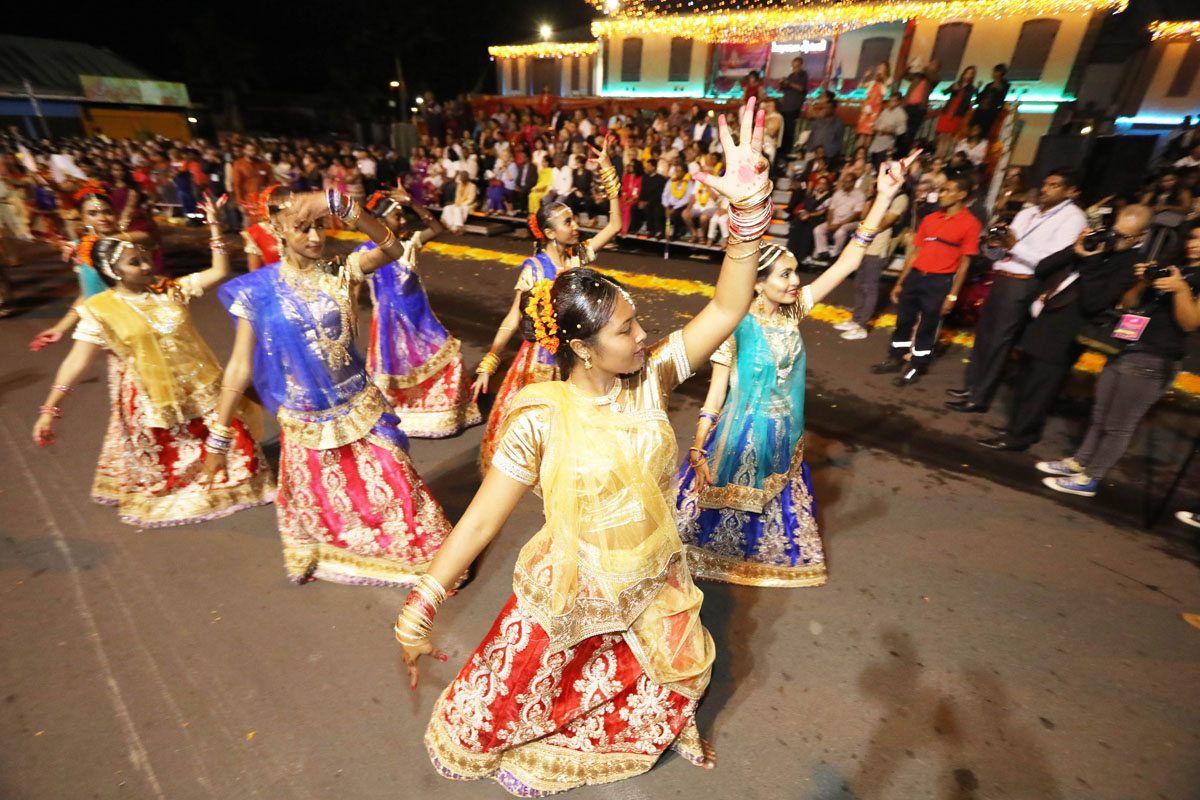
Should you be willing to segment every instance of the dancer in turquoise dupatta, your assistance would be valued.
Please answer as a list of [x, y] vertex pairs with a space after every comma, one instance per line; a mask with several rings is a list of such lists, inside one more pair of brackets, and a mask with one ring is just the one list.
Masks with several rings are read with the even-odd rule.
[[692, 448], [678, 475], [676, 517], [681, 539], [685, 543], [693, 576], [744, 585], [794, 587], [823, 585], [827, 579], [824, 551], [816, 519], [816, 506], [803, 441], [806, 352], [798, 325], [817, 303], [857, 268], [875, 232], [861, 225], [853, 240], [835, 263], [811, 284], [801, 288], [796, 258], [787, 250], [771, 243], [761, 247], [755, 302], [734, 333], [712, 357], [713, 375]]

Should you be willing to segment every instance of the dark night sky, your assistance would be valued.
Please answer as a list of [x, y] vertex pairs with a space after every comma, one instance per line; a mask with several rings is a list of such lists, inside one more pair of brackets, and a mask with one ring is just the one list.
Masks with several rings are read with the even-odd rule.
[[[183, 81], [195, 90], [234, 88], [239, 90], [335, 94], [352, 105], [373, 106], [385, 98], [399, 57], [410, 91], [434, 90], [441, 98], [461, 92], [494, 90], [494, 72], [485, 47], [533, 39], [543, 21], [557, 29], [584, 26], [599, 13], [584, 0], [335, 0], [319, 3], [193, 2], [189, 0], [148, 3], [141, 0], [92, 8], [106, 10], [88, 14], [58, 14], [49, 25], [44, 14], [6, 19], [6, 33], [81, 41], [108, 48], [162, 79]], [[1195, 14], [1197, 0], [1134, 0], [1124, 20], [1130, 22]]]

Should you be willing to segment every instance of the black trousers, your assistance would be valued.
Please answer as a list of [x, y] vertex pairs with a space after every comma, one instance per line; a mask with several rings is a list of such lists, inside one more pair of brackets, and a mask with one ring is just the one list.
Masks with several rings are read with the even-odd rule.
[[900, 361], [906, 353], [911, 352], [911, 365], [924, 371], [931, 361], [942, 317], [941, 312], [942, 306], [953, 284], [955, 273], [929, 273], [914, 268], [909, 273], [902, 288], [898, 305], [896, 326], [889, 345], [888, 358], [894, 361]]
[[1006, 430], [1010, 439], [1027, 447], [1041, 440], [1045, 422], [1072, 368], [1072, 364], [1047, 360], [1024, 354], [1023, 362], [1016, 381]]
[[654, 236], [663, 234], [665, 229], [665, 210], [661, 203], [648, 202], [646, 208], [634, 208], [637, 215], [637, 226], [631, 217], [630, 231], [632, 232], [639, 228], [641, 221], [645, 221], [647, 229], [647, 235]]
[[1037, 281], [1007, 277], [1002, 273], [998, 273], [984, 306], [976, 329], [974, 346], [965, 372], [964, 387], [971, 392], [969, 400], [980, 406], [989, 406], [1003, 377], [1008, 358], [1016, 341], [1029, 318], [1029, 308], [1036, 295]]
[[924, 121], [927, 111], [925, 105], [904, 105], [904, 110], [907, 117], [907, 127], [905, 133], [898, 138], [896, 150], [898, 157], [905, 157], [910, 150], [917, 138], [918, 130]]
[[785, 111], [781, 112], [783, 117], [783, 138], [782, 143], [777, 152], [776, 161], [781, 164], [785, 163], [794, 145], [796, 124], [802, 111], [798, 110], [796, 111]]

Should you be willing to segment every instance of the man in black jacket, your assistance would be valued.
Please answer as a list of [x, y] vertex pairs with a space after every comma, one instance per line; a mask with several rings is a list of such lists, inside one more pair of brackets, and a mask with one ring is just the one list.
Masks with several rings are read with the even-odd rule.
[[1114, 307], [1123, 293], [1135, 280], [1135, 266], [1147, 257], [1146, 246], [1152, 211], [1145, 205], [1131, 205], [1122, 210], [1113, 226], [1110, 240], [1089, 251], [1083, 242], [1089, 231], [1084, 231], [1075, 244], [1043, 259], [1035, 269], [1034, 278], [1038, 283], [1038, 295], [1030, 310], [1032, 317], [1015, 347], [1024, 357], [1016, 381], [1007, 425], [1002, 435], [979, 442], [982, 446], [999, 450], [1023, 450], [1040, 440], [1045, 421], [1081, 350], [1075, 338], [1096, 315]]

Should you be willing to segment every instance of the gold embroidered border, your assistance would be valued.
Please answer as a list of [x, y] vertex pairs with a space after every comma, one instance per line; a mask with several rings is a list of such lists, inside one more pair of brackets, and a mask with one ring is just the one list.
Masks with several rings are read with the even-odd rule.
[[205, 489], [197, 484], [182, 491], [177, 490], [164, 495], [149, 495], [136, 490], [117, 494], [118, 510], [122, 521], [136, 527], [160, 527], [195, 523], [231, 514], [243, 509], [273, 502], [276, 490], [274, 476], [264, 461], [258, 471], [249, 481], [230, 487]]
[[534, 741], [497, 752], [483, 754], [470, 752], [457, 744], [446, 730], [443, 718], [443, 705], [450, 688], [438, 700], [424, 738], [431, 759], [442, 774], [449, 778], [470, 780], [491, 777], [511, 792], [497, 773], [502, 770], [512, 773], [520, 782], [538, 792], [560, 792], [586, 785], [604, 784], [636, 776], [649, 770], [662, 754], [612, 753], [587, 753]]
[[400, 417], [400, 427], [408, 436], [418, 438], [441, 438], [450, 436], [464, 429], [482, 423], [482, 417], [476, 402], [469, 402], [456, 408], [440, 411], [417, 411], [406, 409], [395, 411]]
[[616, 602], [595, 598], [578, 597], [569, 615], [552, 616], [547, 611], [551, 601], [549, 588], [533, 580], [518, 562], [514, 570], [513, 587], [521, 608], [543, 628], [550, 640], [549, 647], [552, 651], [562, 650], [598, 634], [626, 631], [657, 595], [665, 584], [670, 566], [682, 556], [682, 550], [677, 550], [668, 557], [659, 573], [636, 583], [620, 593]]
[[313, 450], [324, 450], [335, 449], [363, 438], [385, 413], [392, 413], [392, 408], [381, 390], [373, 384], [368, 384], [364, 389], [348, 401], [328, 409], [309, 411], [301, 411], [280, 406], [278, 413], [278, 420], [283, 433], [301, 446]]
[[700, 547], [685, 545], [686, 558], [692, 577], [741, 585], [764, 587], [814, 587], [827, 584], [827, 570], [825, 565], [791, 567], [754, 562], [715, 553]]
[[[312, 575], [314, 570], [324, 567], [339, 573], [349, 580], [343, 582], [367, 582], [401, 586], [411, 585], [426, 571], [430, 562], [415, 564], [405, 564], [382, 558], [357, 555], [330, 544], [318, 543], [295, 544], [284, 541], [283, 548], [286, 572], [290, 577], [299, 578]], [[325, 575], [326, 580], [338, 580]]]
[[730, 484], [723, 486], [708, 486], [699, 495], [697, 505], [702, 508], [712, 509], [729, 508], [761, 514], [766, 504], [778, 496], [790, 480], [801, 479], [804, 454], [803, 434], [801, 435], [794, 449], [787, 473], [776, 473], [764, 478], [762, 489], [735, 484]]
[[383, 390], [412, 388], [424, 382], [441, 371], [452, 361], [460, 355], [461, 342], [453, 337], [449, 337], [437, 353], [406, 375], [375, 374], [374, 379], [375, 383]]

